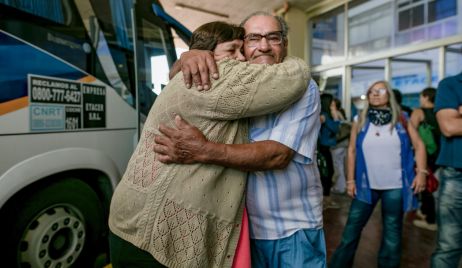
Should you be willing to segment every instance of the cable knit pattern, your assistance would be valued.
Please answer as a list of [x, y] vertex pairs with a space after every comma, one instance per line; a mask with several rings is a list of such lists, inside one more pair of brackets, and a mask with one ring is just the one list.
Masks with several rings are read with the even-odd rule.
[[155, 134], [159, 134], [158, 127], [160, 123], [173, 127], [175, 114], [181, 115], [185, 120], [198, 127], [209, 140], [221, 143], [248, 143], [248, 123], [243, 118], [279, 111], [287, 107], [303, 95], [310, 77], [307, 65], [300, 59], [289, 57], [282, 63], [275, 65], [253, 65], [228, 59], [219, 62], [220, 79], [213, 82], [211, 91], [197, 91], [193, 89], [185, 89], [181, 74], [177, 74], [158, 97], [149, 114], [138, 145], [130, 160], [126, 171], [113, 196], [109, 220], [109, 226], [112, 232], [138, 247], [151, 253], [156, 260], [169, 267], [230, 267], [232, 262], [240, 230], [246, 180], [246, 173], [236, 170], [219, 166], [202, 164], [182, 165], [172, 164], [166, 165], [157, 161], [153, 150]]
[[[208, 221], [206, 217], [187, 209], [171, 200], [167, 200], [161, 211], [156, 229], [153, 235], [153, 241], [162, 241], [154, 245], [154, 248], [158, 253], [163, 254], [165, 249], [170, 249], [173, 251], [166, 253], [177, 263], [191, 263], [195, 267], [216, 267], [220, 265], [220, 260], [226, 247], [233, 226], [215, 221]], [[199, 259], [197, 256], [203, 256]]]

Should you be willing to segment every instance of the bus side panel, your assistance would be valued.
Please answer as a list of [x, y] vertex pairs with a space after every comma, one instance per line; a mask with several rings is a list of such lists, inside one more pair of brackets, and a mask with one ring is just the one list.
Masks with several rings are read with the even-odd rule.
[[[100, 171], [107, 175], [110, 179], [113, 187], [114, 188], [124, 171], [126, 164], [131, 153], [132, 145], [125, 142], [126, 140], [131, 138], [135, 134], [134, 130], [115, 133], [107, 132], [81, 133], [67, 133], [65, 137], [59, 137], [53, 134], [41, 135], [24, 135], [22, 139], [23, 143], [19, 145], [13, 142], [14, 137], [1, 137], [0, 143], [0, 147], [8, 150], [11, 157], [5, 157], [1, 164], [1, 168], [9, 167], [0, 177], [0, 207], [17, 192], [28, 185], [45, 177], [65, 171], [83, 169], [91, 169]], [[55, 144], [55, 149], [48, 147], [48, 151], [41, 148], [43, 144], [52, 142], [53, 140]], [[116, 146], [111, 142], [107, 142], [109, 134], [113, 136], [110, 140], [118, 140], [121, 142]], [[14, 165], [7, 159], [23, 159]], [[82, 143], [88, 144], [88, 148], [82, 148]], [[80, 140], [79, 148], [73, 147]], [[60, 149], [64, 144], [68, 144], [69, 147]]]
[[[110, 87], [79, 69], [28, 43], [13, 37], [0, 30], [0, 41], [4, 43], [0, 49], [0, 58], [8, 62], [10, 66], [3, 65], [2, 70], [6, 67], [5, 72], [0, 72], [0, 134], [8, 134], [41, 131], [81, 130], [95, 128], [136, 128], [136, 112], [134, 108]], [[93, 113], [88, 103], [94, 102], [101, 103], [103, 111], [98, 113]], [[77, 127], [71, 127], [67, 124], [70, 116], [72, 120], [77, 117], [80, 121]], [[95, 118], [101, 118], [97, 124], [86, 123], [85, 119], [91, 115]], [[44, 114], [55, 111], [64, 114], [59, 117]], [[44, 124], [53, 123], [51, 127], [40, 127], [41, 119]], [[80, 97], [77, 101], [67, 98], [75, 96]], [[76, 86], [73, 90], [65, 87]], [[101, 96], [98, 96], [98, 90], [102, 91]], [[68, 112], [71, 108], [75, 112]], [[61, 85], [53, 86], [52, 83]], [[14, 69], [14, 73], [8, 73]]]

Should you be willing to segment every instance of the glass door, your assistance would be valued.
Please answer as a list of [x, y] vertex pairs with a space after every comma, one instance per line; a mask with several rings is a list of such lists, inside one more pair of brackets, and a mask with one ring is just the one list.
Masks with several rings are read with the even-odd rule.
[[402, 95], [402, 104], [411, 108], [415, 108], [419, 106], [419, 95], [421, 91], [427, 87], [436, 87], [439, 79], [438, 76], [438, 70], [439, 58], [438, 49], [432, 49], [392, 58], [391, 61], [391, 83], [392, 87], [399, 90]]
[[340, 100], [342, 104], [342, 107], [345, 107], [344, 98], [345, 91], [344, 90], [344, 81], [343, 77], [344, 77], [342, 67], [337, 69], [333, 69], [317, 73], [313, 73], [313, 78], [318, 85], [321, 94], [325, 94], [327, 93], [333, 95], [333, 97]]
[[340, 67], [340, 69], [333, 69], [326, 71], [317, 73], [313, 73], [313, 78], [318, 85], [319, 89], [322, 93], [327, 93], [331, 94], [336, 98], [342, 99], [343, 89], [342, 76], [343, 78], [343, 71]]

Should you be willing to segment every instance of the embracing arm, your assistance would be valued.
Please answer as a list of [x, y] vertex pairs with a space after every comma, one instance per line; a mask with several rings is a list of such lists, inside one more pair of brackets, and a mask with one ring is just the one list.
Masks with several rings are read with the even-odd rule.
[[276, 141], [261, 141], [250, 144], [221, 144], [208, 141], [200, 130], [184, 121], [180, 116], [175, 116], [175, 122], [178, 130], [161, 125], [158, 130], [165, 136], [156, 136], [154, 150], [157, 154], [158, 160], [164, 163], [173, 163], [188, 164], [197, 163], [212, 164], [234, 168], [246, 171], [251, 171], [275, 169], [283, 169], [289, 164], [294, 155], [294, 151], [288, 147]]
[[199, 163], [214, 164], [239, 169], [245, 171], [252, 171], [276, 169], [283, 169], [289, 164], [294, 155], [294, 151], [286, 146], [275, 141], [261, 141], [250, 144], [220, 144], [208, 141], [199, 129], [189, 124], [178, 116], [175, 116], [175, 122], [178, 130], [161, 125], [158, 130], [165, 136], [156, 136], [154, 150], [157, 154], [158, 160], [165, 163], [177, 163], [186, 164]]
[[308, 67], [303, 60], [295, 57], [286, 57], [282, 63], [270, 65], [256, 64], [251, 64], [229, 59], [226, 59], [219, 62], [221, 77], [213, 83], [211, 90], [201, 95], [203, 99], [198, 99], [196, 104], [199, 110], [204, 112], [203, 116], [216, 120], [231, 120], [262, 115], [280, 111], [288, 107], [303, 96], [307, 89], [308, 83], [311, 81]]
[[195, 49], [182, 53], [179, 60], [175, 64], [170, 72], [169, 77], [172, 78], [181, 70], [183, 74], [184, 82], [187, 88], [191, 88], [192, 81], [199, 91], [203, 89], [207, 90], [210, 86], [210, 81], [209, 74], [210, 72], [215, 80], [219, 78], [218, 70], [213, 54], [213, 52], [205, 50], [193, 50]]
[[213, 164], [239, 169], [245, 171], [258, 171], [278, 169], [284, 169], [291, 161], [294, 155], [294, 151], [288, 147], [275, 141], [267, 140], [248, 144], [221, 144], [209, 142], [204, 146], [205, 150], [198, 154], [199, 160], [198, 162]]

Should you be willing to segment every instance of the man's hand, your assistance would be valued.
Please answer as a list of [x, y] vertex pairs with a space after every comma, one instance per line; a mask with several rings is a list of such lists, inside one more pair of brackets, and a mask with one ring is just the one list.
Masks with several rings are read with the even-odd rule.
[[155, 142], [154, 151], [158, 154], [157, 157], [160, 162], [167, 163], [173, 163], [188, 164], [197, 163], [201, 153], [208, 141], [201, 131], [195, 127], [189, 124], [178, 115], [176, 115], [175, 120], [176, 128], [171, 128], [161, 124], [158, 130], [165, 136], [155, 135]]
[[170, 163], [187, 164], [199, 163], [219, 165], [244, 171], [257, 171], [279, 169], [285, 169], [292, 159], [295, 153], [292, 149], [278, 142], [269, 140], [255, 142], [251, 144], [225, 144], [215, 143], [207, 140], [200, 130], [184, 121], [178, 114], [175, 118], [176, 129], [160, 125], [159, 130], [163, 135], [156, 135], [154, 139], [155, 143], [154, 150], [157, 154], [157, 159], [161, 162], [168, 164]]
[[193, 81], [198, 90], [208, 90], [210, 87], [210, 82], [209, 73], [211, 73], [213, 78], [217, 80], [219, 76], [216, 63], [214, 59], [213, 52], [209, 51], [201, 50], [192, 50], [182, 53], [180, 58], [181, 66], [181, 70], [183, 73], [184, 81], [187, 88], [190, 88]]

